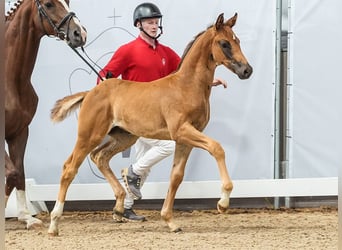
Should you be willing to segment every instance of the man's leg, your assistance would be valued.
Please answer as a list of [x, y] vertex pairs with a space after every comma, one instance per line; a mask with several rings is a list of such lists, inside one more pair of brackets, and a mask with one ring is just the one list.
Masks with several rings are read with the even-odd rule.
[[[144, 221], [146, 220], [144, 216], [137, 215], [133, 210], [134, 201], [135, 197], [131, 193], [127, 191], [126, 184], [124, 187], [126, 191], [126, 197], [124, 203], [124, 213], [123, 217], [131, 221]], [[150, 146], [139, 139], [138, 139], [135, 145], [136, 156], [136, 160], [142, 157], [149, 148], [150, 150]], [[126, 182], [132, 178], [126, 177], [128, 179], [124, 181]], [[132, 174], [133, 173], [129, 174], [132, 175]]]
[[133, 207], [134, 201], [134, 197], [129, 194], [126, 189], [126, 197], [124, 203], [124, 213], [123, 217], [127, 219], [128, 220], [133, 221], [137, 221], [141, 222], [146, 220], [146, 218], [145, 217], [141, 215], [137, 215], [134, 211], [132, 207]]
[[[174, 153], [175, 147], [175, 142], [168, 140], [160, 140], [144, 138], [139, 138], [140, 142], [139, 141], [136, 148], [137, 154], [137, 159], [136, 163], [132, 164], [133, 171], [135, 174], [143, 177], [148, 175], [152, 166], [153, 166], [165, 158], [169, 156]], [[142, 146], [139, 145], [144, 145], [143, 148], [149, 147], [149, 149], [144, 151], [143, 150], [139, 151]]]
[[167, 140], [159, 140], [143, 138], [139, 138], [136, 144], [137, 162], [133, 164], [128, 168], [122, 170], [122, 176], [125, 182], [128, 192], [136, 199], [141, 199], [142, 196], [140, 190], [148, 175], [152, 166], [173, 153], [175, 148], [175, 142]]

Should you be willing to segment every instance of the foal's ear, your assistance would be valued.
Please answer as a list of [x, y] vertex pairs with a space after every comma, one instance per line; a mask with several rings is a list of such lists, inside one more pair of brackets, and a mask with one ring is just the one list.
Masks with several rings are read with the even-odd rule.
[[224, 23], [224, 15], [222, 12], [218, 17], [216, 21], [215, 26], [216, 30], [219, 30], [223, 27]]
[[238, 14], [236, 12], [235, 15], [228, 20], [226, 24], [232, 28], [235, 24], [237, 19]]

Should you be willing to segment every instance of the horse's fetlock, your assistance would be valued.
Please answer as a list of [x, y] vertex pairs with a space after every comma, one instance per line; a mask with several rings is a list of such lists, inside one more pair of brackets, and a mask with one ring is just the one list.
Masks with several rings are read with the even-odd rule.
[[230, 193], [233, 189], [233, 183], [231, 182], [225, 184], [224, 183], [222, 187], [225, 192], [229, 192]]
[[169, 221], [172, 216], [171, 217], [170, 213], [167, 212], [162, 210], [160, 214], [161, 214], [161, 218], [165, 221]]
[[8, 176], [7, 175], [6, 182], [7, 184], [12, 183], [17, 183], [18, 180], [20, 180], [20, 174], [18, 170], [13, 170], [13, 172], [12, 170]]

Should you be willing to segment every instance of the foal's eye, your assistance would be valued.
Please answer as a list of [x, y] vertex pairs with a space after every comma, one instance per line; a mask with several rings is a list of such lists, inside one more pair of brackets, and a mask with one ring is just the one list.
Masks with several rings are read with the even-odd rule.
[[231, 49], [231, 45], [228, 41], [222, 40], [219, 42], [222, 48], [227, 49]]
[[230, 43], [226, 40], [220, 40], [219, 43], [222, 50], [222, 51], [227, 58], [232, 59], [233, 57], [232, 51], [232, 47]]
[[228, 43], [223, 43], [222, 46], [224, 48], [228, 48], [228, 46], [229, 48]]

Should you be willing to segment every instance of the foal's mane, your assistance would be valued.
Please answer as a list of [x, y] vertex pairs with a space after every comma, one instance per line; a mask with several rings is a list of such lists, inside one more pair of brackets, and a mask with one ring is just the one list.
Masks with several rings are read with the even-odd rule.
[[14, 7], [10, 7], [12, 8], [8, 11], [7, 12], [5, 16], [5, 21], [13, 20], [14, 17], [16, 12], [20, 6], [23, 2], [23, 0], [18, 0], [16, 1], [18, 2], [14, 3]]
[[181, 58], [181, 61], [178, 66], [177, 70], [179, 69], [182, 64], [183, 61], [186, 56], [196, 40], [204, 33], [214, 25], [210, 25], [207, 29], [197, 34], [192, 41], [189, 42], [185, 49]]

